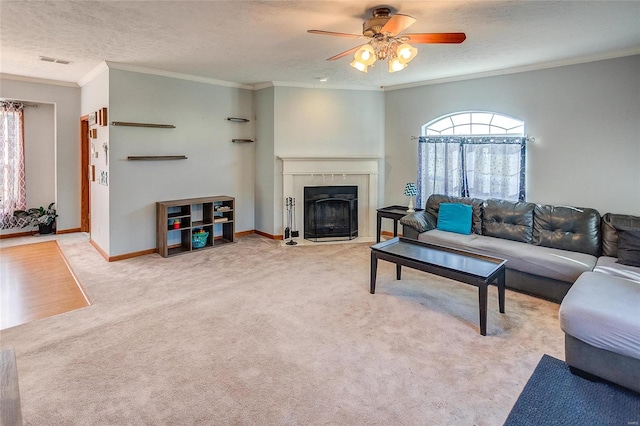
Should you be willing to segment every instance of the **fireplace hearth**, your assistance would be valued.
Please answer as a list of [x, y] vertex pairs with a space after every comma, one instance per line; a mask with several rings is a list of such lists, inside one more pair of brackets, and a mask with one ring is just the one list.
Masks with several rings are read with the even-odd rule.
[[316, 242], [323, 241], [350, 240], [358, 237], [358, 186], [305, 186], [304, 191], [304, 238]]

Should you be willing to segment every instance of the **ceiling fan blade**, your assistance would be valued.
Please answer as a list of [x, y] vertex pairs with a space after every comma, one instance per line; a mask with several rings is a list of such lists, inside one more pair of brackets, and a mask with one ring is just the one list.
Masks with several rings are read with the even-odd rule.
[[465, 33], [419, 33], [415, 34], [403, 34], [402, 37], [406, 37], [408, 42], [428, 44], [426, 43], [449, 43], [458, 44], [463, 42], [466, 38]]
[[361, 38], [365, 37], [363, 35], [349, 34], [345, 33], [333, 32], [318, 30], [308, 30], [307, 32], [309, 33], [323, 35], [338, 36], [342, 37], [355, 38]]
[[406, 15], [399, 14], [395, 14], [389, 19], [385, 25], [381, 28], [380, 33], [385, 34], [391, 36], [395, 36], [407, 29], [411, 25], [416, 22], [416, 19], [410, 16]]
[[336, 60], [356, 52], [361, 46], [357, 46], [353, 48], [343, 52], [339, 54], [334, 56], [327, 59], [329, 61]]

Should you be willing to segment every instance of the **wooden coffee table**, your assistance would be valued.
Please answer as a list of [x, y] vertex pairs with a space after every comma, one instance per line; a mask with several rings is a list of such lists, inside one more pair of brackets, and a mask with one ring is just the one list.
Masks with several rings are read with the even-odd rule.
[[479, 300], [480, 334], [486, 336], [487, 308], [487, 289], [489, 284], [497, 281], [500, 314], [505, 312], [505, 260], [447, 247], [405, 238], [398, 237], [387, 241], [379, 243], [371, 247], [371, 270], [370, 293], [375, 295], [375, 289], [378, 259], [385, 260], [396, 264], [396, 279], [401, 280], [401, 267], [405, 266], [449, 278], [479, 287]]

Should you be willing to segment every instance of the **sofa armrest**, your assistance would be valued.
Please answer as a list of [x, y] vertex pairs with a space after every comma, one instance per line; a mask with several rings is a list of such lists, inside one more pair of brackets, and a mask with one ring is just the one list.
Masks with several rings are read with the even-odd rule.
[[401, 218], [400, 222], [403, 226], [407, 226], [413, 229], [419, 233], [425, 232], [436, 228], [437, 223], [437, 219], [431, 214], [425, 211], [417, 211], [409, 214]]

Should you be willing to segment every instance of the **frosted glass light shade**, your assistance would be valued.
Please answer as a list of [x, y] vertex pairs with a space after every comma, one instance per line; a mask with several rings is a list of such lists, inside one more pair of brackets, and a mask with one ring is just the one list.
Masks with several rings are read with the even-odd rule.
[[366, 73], [368, 72], [368, 66], [362, 62], [361, 62], [356, 59], [350, 63], [350, 66], [358, 70], [359, 71]]
[[354, 59], [368, 66], [372, 65], [376, 62], [376, 57], [375, 52], [372, 46], [368, 44], [364, 44], [366, 45], [361, 46], [359, 50], [355, 52]]
[[403, 63], [407, 64], [415, 58], [417, 54], [417, 49], [410, 45], [406, 43], [399, 45], [396, 52], [398, 60]]
[[388, 72], [393, 73], [404, 69], [407, 65], [408, 64], [404, 63], [397, 58], [394, 58], [388, 62]]

